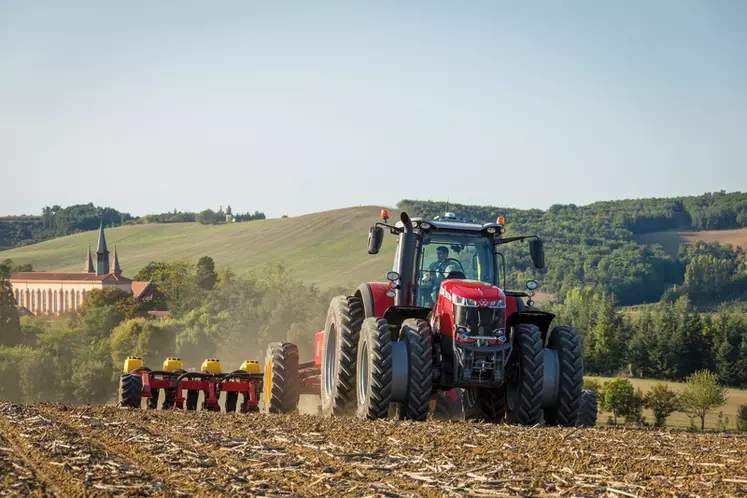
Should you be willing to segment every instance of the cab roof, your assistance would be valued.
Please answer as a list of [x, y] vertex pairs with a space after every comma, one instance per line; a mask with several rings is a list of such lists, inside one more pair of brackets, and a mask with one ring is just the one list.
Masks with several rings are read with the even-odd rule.
[[[468, 221], [464, 218], [459, 218], [453, 216], [436, 217], [435, 219], [431, 219], [420, 217], [413, 217], [411, 220], [416, 230], [424, 230], [421, 226], [423, 223], [427, 223], [437, 230], [468, 232], [481, 232], [491, 227], [496, 228], [496, 233], [502, 233], [503, 225], [496, 223], [489, 223], [483, 224], [472, 221]], [[399, 228], [404, 228], [403, 222], [399, 221], [394, 225]], [[446, 214], [451, 216], [451, 213]]]

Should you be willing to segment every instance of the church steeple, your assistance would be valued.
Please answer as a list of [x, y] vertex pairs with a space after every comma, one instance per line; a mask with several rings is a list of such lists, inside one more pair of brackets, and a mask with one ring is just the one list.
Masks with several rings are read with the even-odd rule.
[[105, 275], [109, 273], [109, 253], [106, 244], [103, 223], [103, 216], [102, 218], [99, 232], [98, 247], [96, 253], [97, 254], [96, 275]]
[[113, 255], [113, 267], [114, 265], [113, 273], [116, 275], [121, 275], [122, 271], [120, 267], [117, 252], [117, 248], [115, 244]]
[[89, 244], [87, 254], [85, 267], [84, 272], [87, 273], [94, 273], [95, 271], [92, 260], [91, 246]]

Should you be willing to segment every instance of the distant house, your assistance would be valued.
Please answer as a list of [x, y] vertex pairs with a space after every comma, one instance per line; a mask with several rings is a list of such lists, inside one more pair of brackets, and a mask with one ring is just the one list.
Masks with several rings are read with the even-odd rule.
[[136, 282], [122, 276], [119, 260], [116, 246], [114, 250], [112, 260], [113, 271], [110, 271], [110, 263], [103, 224], [99, 228], [98, 247], [96, 253], [96, 263], [94, 267], [90, 245], [87, 254], [83, 273], [45, 272], [20, 272], [12, 274], [10, 280], [15, 300], [21, 314], [21, 308], [34, 315], [56, 315], [79, 308], [85, 299], [87, 293], [94, 289], [117, 288], [146, 300], [157, 298], [158, 293], [152, 282]]
[[149, 318], [157, 320], [164, 322], [169, 320], [170, 316], [169, 312], [167, 311], [152, 310], [147, 312]]

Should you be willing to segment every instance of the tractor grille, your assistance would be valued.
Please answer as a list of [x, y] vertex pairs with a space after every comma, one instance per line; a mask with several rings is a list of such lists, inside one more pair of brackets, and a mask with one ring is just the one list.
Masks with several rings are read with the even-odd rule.
[[502, 335], [504, 329], [505, 315], [505, 309], [497, 308], [481, 308], [455, 305], [455, 327], [465, 327], [469, 330], [468, 335], [477, 336], [495, 336]]

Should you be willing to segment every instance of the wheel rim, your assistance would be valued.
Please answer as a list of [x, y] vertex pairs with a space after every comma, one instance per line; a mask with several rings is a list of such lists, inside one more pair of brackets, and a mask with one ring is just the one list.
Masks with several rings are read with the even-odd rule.
[[273, 364], [271, 355], [268, 355], [266, 362], [265, 371], [264, 386], [265, 408], [268, 412], [269, 411], [272, 395], [272, 381], [273, 377], [272, 364]]
[[337, 331], [333, 324], [330, 329], [327, 335], [327, 345], [324, 358], [324, 380], [323, 384], [326, 397], [329, 398], [332, 396], [333, 387], [335, 382], [337, 370], [336, 357]]
[[369, 387], [369, 367], [367, 359], [368, 359], [368, 345], [364, 340], [360, 346], [360, 350], [359, 357], [361, 360], [357, 366], [358, 371], [357, 378], [357, 388], [359, 405], [365, 404]]

